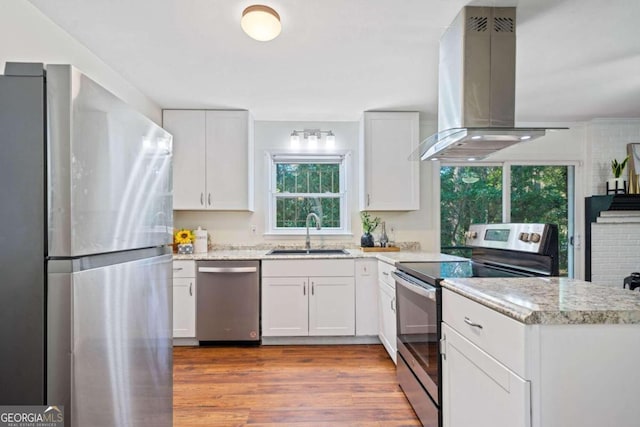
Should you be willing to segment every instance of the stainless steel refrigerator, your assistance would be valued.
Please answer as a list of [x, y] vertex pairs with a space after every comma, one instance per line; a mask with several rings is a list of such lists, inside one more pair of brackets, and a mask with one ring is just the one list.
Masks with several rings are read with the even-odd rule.
[[170, 242], [172, 231], [171, 135], [82, 73], [69, 65], [7, 63], [0, 81], [0, 379], [0, 405], [64, 405], [65, 426], [170, 426], [172, 422], [172, 291]]

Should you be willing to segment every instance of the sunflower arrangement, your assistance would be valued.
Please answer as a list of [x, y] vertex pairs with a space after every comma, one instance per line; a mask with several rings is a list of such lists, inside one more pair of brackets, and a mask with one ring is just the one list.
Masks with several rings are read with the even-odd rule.
[[195, 238], [195, 237], [192, 231], [187, 229], [181, 229], [177, 231], [176, 231], [174, 235], [174, 242], [177, 244], [190, 244], [194, 242]]

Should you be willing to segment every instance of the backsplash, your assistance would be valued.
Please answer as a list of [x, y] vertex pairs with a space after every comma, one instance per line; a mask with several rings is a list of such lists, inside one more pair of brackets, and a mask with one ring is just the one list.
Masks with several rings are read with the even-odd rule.
[[[282, 249], [304, 249], [304, 242], [296, 241], [291, 241], [279, 240], [272, 243], [263, 243], [255, 245], [229, 244], [213, 244], [208, 248], [211, 250], [259, 250]], [[312, 241], [311, 248], [336, 249], [356, 249], [360, 247], [350, 241], [333, 241], [330, 243], [319, 244], [316, 242]], [[419, 242], [399, 242], [395, 245], [404, 251], [416, 251], [420, 250], [420, 246]]]

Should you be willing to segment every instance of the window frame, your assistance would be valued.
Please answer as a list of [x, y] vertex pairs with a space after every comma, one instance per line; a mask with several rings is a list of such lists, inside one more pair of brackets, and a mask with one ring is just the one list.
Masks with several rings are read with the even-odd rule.
[[[319, 230], [315, 230], [315, 222], [312, 226], [314, 235], [351, 235], [348, 192], [347, 187], [349, 169], [348, 162], [349, 153], [330, 154], [316, 153], [267, 153], [269, 178], [268, 182], [267, 225], [265, 235], [306, 235], [306, 227], [276, 227], [277, 213], [277, 199], [300, 197], [338, 198], [340, 205], [340, 228], [335, 227], [329, 228], [323, 227]], [[325, 193], [280, 193], [276, 191], [277, 179], [277, 163], [330, 163], [339, 165], [339, 193], [332, 193], [330, 197]]]
[[[439, 201], [441, 197], [440, 192], [441, 187], [440, 176], [440, 168], [445, 167], [502, 167], [502, 222], [507, 223], [511, 221], [511, 166], [562, 166], [568, 168], [568, 193], [567, 197], [568, 207], [568, 237], [569, 241], [568, 252], [568, 278], [581, 277], [578, 272], [583, 271], [580, 240], [581, 236], [579, 230], [585, 227], [581, 219], [584, 215], [577, 196], [582, 193], [582, 173], [580, 161], [562, 160], [541, 160], [521, 161], [517, 161], [439, 162], [438, 167], [434, 168], [434, 185], [437, 181], [437, 196]], [[438, 246], [441, 247], [440, 236], [441, 223], [438, 221]], [[440, 217], [441, 211], [438, 207], [438, 214]]]

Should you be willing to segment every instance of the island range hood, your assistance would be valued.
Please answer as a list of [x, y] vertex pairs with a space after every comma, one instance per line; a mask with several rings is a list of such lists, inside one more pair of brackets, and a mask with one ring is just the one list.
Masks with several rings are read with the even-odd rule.
[[440, 40], [438, 120], [438, 132], [422, 142], [416, 153], [423, 160], [479, 160], [494, 152], [523, 141], [529, 141], [545, 135], [546, 130], [567, 128], [514, 128], [515, 102], [516, 22], [516, 7], [482, 7], [468, 6], [463, 8]]

